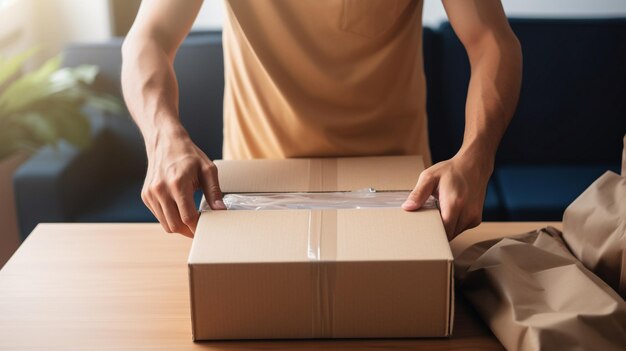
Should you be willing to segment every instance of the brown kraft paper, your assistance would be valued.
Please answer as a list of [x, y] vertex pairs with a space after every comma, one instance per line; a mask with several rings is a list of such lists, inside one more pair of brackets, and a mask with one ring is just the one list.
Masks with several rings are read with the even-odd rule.
[[610, 287], [581, 264], [569, 251], [561, 238], [561, 233], [555, 228], [549, 227], [520, 235], [478, 242], [455, 256], [455, 268], [461, 291], [465, 294], [503, 345], [509, 350], [623, 350], [626, 345], [626, 302]]
[[626, 297], [626, 143], [623, 153], [622, 176], [608, 170], [579, 196], [565, 211], [563, 222], [563, 237], [575, 256], [587, 267], [620, 293], [622, 297]]

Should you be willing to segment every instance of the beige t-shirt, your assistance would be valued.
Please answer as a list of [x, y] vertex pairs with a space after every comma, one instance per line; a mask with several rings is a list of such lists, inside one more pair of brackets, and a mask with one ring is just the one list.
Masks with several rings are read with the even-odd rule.
[[315, 157], [409, 154], [422, 154], [426, 164], [430, 164], [425, 105], [426, 96], [422, 54], [422, 0], [226, 0], [227, 19], [223, 31], [225, 64], [224, 139], [223, 158], [228, 159]]

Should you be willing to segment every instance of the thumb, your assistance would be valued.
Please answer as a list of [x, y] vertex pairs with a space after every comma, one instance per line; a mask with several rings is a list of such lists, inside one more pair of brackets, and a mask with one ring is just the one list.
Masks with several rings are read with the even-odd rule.
[[432, 173], [427, 170], [421, 173], [416, 185], [412, 192], [409, 195], [406, 201], [402, 205], [402, 209], [409, 211], [413, 211], [418, 209], [423, 206], [426, 201], [436, 188], [438, 183], [438, 177], [432, 175]]
[[203, 192], [206, 199], [209, 205], [212, 210], [225, 210], [226, 207], [222, 200], [222, 193], [219, 185], [218, 172], [217, 168], [214, 163], [210, 162], [208, 166], [203, 168], [202, 173], [200, 176], [200, 180]]

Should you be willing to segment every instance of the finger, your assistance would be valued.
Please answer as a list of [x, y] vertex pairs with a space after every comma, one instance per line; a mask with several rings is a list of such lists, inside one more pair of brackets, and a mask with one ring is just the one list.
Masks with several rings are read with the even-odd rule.
[[222, 193], [219, 184], [218, 174], [217, 167], [212, 163], [208, 163], [202, 170], [200, 176], [201, 183], [203, 192], [208, 203], [212, 210], [225, 210], [226, 207], [222, 200]]
[[481, 223], [482, 219], [482, 208], [479, 207], [478, 209], [469, 209], [461, 213], [460, 218], [457, 224], [457, 229], [456, 227], [454, 237], [460, 234], [466, 230], [476, 227]]
[[153, 211], [153, 213], [163, 228], [167, 233], [171, 233], [173, 232], [168, 225], [166, 218], [160, 205], [158, 201], [155, 201], [155, 199], [152, 199], [150, 208], [151, 207]]
[[449, 238], [452, 239], [465, 230], [470, 228], [466, 218], [461, 214], [451, 235], [448, 235]]
[[456, 235], [457, 225], [458, 224], [461, 210], [461, 200], [455, 193], [447, 191], [445, 187], [442, 188], [444, 189], [440, 189], [440, 195], [439, 199], [442, 219], [448, 238], [452, 238]]
[[191, 233], [195, 233], [196, 228], [199, 217], [198, 211], [196, 209], [195, 203], [193, 199], [193, 190], [191, 186], [188, 186], [184, 191], [180, 191], [175, 194], [175, 200], [182, 224], [186, 225]]
[[428, 171], [425, 171], [421, 173], [417, 183], [413, 191], [409, 195], [406, 201], [402, 205], [402, 209], [410, 211], [416, 210], [423, 206], [426, 201], [429, 197], [436, 190], [438, 183], [438, 178]]
[[158, 199], [167, 222], [168, 226], [172, 232], [182, 234], [189, 237], [192, 237], [192, 233], [187, 226], [183, 223], [175, 201], [171, 197], [167, 196], [164, 196]]
[[151, 201], [149, 193], [145, 191], [142, 191], [141, 196], [142, 200], [147, 208], [148, 208], [155, 218], [156, 219], [158, 220], [158, 218], [155, 212], [151, 203]]
[[142, 197], [157, 219], [167, 233], [172, 233], [173, 231], [168, 224], [167, 220], [161, 205], [160, 206], [159, 197], [160, 195], [165, 193], [166, 189], [164, 183], [160, 182], [151, 182], [147, 189], [143, 194], [142, 192]]
[[456, 214], [448, 203], [441, 203], [441, 214], [444, 225], [446, 232], [448, 238], [452, 238], [456, 235], [456, 231], [458, 219], [458, 214]]

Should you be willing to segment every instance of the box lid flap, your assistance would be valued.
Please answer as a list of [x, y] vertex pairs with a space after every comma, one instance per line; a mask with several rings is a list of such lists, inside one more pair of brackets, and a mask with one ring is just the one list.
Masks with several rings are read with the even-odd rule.
[[216, 160], [221, 190], [225, 193], [284, 192], [350, 191], [368, 188], [372, 188], [378, 191], [411, 190], [415, 185], [419, 175], [424, 168], [422, 156], [382, 156], [377, 157], [316, 158], [306, 159], [264, 160]]

